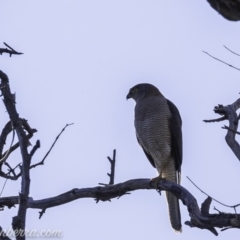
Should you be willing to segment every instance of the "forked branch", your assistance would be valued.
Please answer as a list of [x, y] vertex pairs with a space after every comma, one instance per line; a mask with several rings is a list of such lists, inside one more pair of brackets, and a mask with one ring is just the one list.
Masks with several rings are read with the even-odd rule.
[[7, 44], [4, 42], [4, 45], [8, 48], [0, 48], [0, 54], [1, 56], [4, 52], [5, 53], [9, 54], [10, 58], [12, 55], [19, 55], [24, 54], [15, 50]]
[[116, 155], [116, 154], [116, 150], [114, 148], [113, 152], [113, 156], [112, 160], [108, 155], [107, 159], [109, 160], [110, 164], [111, 172], [106, 174], [109, 176], [110, 180], [109, 179], [109, 184], [99, 183], [99, 185], [104, 185], [102, 186], [110, 185], [114, 184], [115, 172]]
[[202, 52], [206, 54], [207, 54], [207, 55], [216, 60], [223, 63], [223, 64], [228, 65], [228, 66], [233, 68], [239, 71], [240, 71], [240, 68], [238, 68], [222, 60], [220, 60], [220, 59], [213, 56], [207, 52], [205, 51]]
[[[25, 233], [26, 216], [28, 200], [30, 187], [30, 176], [29, 169], [31, 161], [31, 157], [29, 153], [27, 148], [29, 143], [27, 136], [24, 130], [22, 120], [16, 110], [15, 95], [11, 93], [8, 76], [0, 70], [1, 90], [4, 104], [9, 115], [9, 117], [13, 127], [16, 131], [19, 143], [22, 160], [22, 165], [21, 169], [22, 173], [21, 191], [19, 194], [19, 203], [18, 214], [13, 217], [12, 226], [15, 233]], [[25, 234], [19, 235], [15, 234], [17, 240], [25, 240]]]
[[[127, 193], [132, 192], [138, 190], [155, 190], [155, 187], [150, 185], [151, 179], [133, 179], [125, 182], [113, 185], [108, 185], [103, 187], [99, 186], [91, 188], [73, 189], [60, 195], [53, 197], [45, 199], [37, 200], [33, 200], [32, 198], [28, 198], [27, 208], [43, 209], [44, 211], [48, 208], [54, 207], [65, 204], [78, 199], [85, 198], [89, 198], [98, 199], [101, 201], [108, 201], [114, 198], [119, 198]], [[202, 229], [206, 229], [210, 231], [216, 235], [219, 235], [214, 227], [220, 228], [229, 227], [236, 228], [240, 228], [240, 214], [230, 214], [226, 213], [210, 214], [209, 211], [209, 207], [204, 207], [201, 211], [198, 205], [197, 201], [194, 197], [188, 190], [181, 186], [173, 182], [167, 181], [163, 179], [159, 181], [158, 186], [159, 190], [169, 191], [179, 198], [186, 207], [189, 213], [190, 220], [185, 222], [185, 224], [192, 227], [196, 227]], [[10, 207], [18, 204], [18, 196], [12, 197], [0, 198], [0, 206], [6, 206]], [[210, 206], [211, 201], [208, 197], [208, 206]]]
[[217, 114], [222, 115], [222, 117], [220, 118], [209, 120], [204, 120], [204, 122], [217, 122], [225, 120], [228, 120], [229, 122], [229, 126], [225, 126], [221, 128], [228, 130], [226, 135], [225, 138], [226, 141], [228, 145], [231, 149], [237, 158], [240, 160], [240, 146], [238, 142], [237, 142], [235, 138], [237, 133], [238, 134], [240, 133], [237, 131], [238, 127], [239, 116], [238, 116], [236, 111], [240, 108], [240, 98], [233, 103], [229, 105], [225, 106], [221, 105], [215, 106], [213, 111]]
[[[30, 167], [30, 169], [34, 168], [40, 165], [44, 165], [44, 162], [47, 157], [53, 148], [57, 141], [61, 135], [65, 130], [67, 127], [73, 125], [73, 123], [69, 124], [66, 124], [65, 126], [57, 136], [55, 140], [50, 148], [41, 161], [35, 164], [32, 164]], [[39, 143], [39, 148], [40, 146], [40, 141]]]

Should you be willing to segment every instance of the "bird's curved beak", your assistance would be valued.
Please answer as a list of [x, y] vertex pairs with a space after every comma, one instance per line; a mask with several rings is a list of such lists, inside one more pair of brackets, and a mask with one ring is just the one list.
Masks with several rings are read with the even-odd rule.
[[129, 92], [126, 97], [127, 100], [131, 98], [131, 92]]

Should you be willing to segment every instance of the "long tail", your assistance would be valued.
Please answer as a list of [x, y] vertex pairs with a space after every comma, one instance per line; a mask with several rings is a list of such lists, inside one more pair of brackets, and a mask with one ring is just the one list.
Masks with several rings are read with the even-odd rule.
[[[182, 232], [181, 217], [179, 203], [179, 201], [172, 193], [168, 192], [166, 192], [167, 203], [168, 203], [169, 214], [171, 225], [174, 230], [178, 232]], [[162, 173], [162, 177], [165, 178], [170, 181], [177, 182], [176, 169], [175, 171], [174, 161], [171, 161], [173, 164], [170, 164], [164, 168], [163, 172]]]
[[178, 232], [182, 232], [181, 217], [179, 203], [178, 199], [175, 196], [168, 192], [166, 192], [166, 195], [168, 204], [169, 214], [171, 225], [174, 230]]

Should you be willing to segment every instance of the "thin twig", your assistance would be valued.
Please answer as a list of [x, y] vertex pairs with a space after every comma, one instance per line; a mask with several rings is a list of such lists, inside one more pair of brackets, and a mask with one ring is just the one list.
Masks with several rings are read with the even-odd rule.
[[[12, 130], [15, 134], [15, 131], [12, 125], [11, 121], [9, 121], [5, 126], [0, 136], [0, 152], [2, 157], [6, 162], [6, 158], [15, 150], [19, 147], [19, 142], [13, 145], [14, 138], [14, 134], [13, 136], [11, 145], [9, 149], [2, 154], [4, 143], [5, 145], [6, 139], [8, 135]], [[31, 139], [32, 138], [34, 133], [38, 131], [37, 130], [30, 127], [27, 120], [25, 119], [21, 119], [21, 122], [24, 129], [28, 133], [26, 137], [29, 139]]]
[[223, 231], [228, 230], [234, 228], [232, 227], [227, 227], [222, 229], [219, 231]]
[[115, 172], [116, 155], [116, 150], [114, 148], [113, 152], [113, 156], [112, 160], [109, 156], [108, 159], [111, 165], [111, 171], [109, 175], [109, 173], [107, 174], [110, 178], [109, 185], [114, 184]]
[[239, 161], [240, 161], [240, 146], [238, 142], [236, 140], [236, 134], [238, 134], [237, 129], [238, 128], [239, 116], [236, 112], [240, 107], [240, 98], [233, 103], [226, 106], [224, 106], [220, 104], [217, 106], [215, 106], [213, 111], [218, 114], [219, 114], [223, 116], [217, 120], [221, 120], [225, 118], [229, 121], [229, 126], [227, 127], [223, 127], [223, 129], [228, 129], [227, 133], [226, 134], [225, 139], [228, 145]]
[[4, 189], [7, 181], [9, 179], [5, 179], [5, 181], [1, 191], [0, 196], [1, 197]]
[[108, 155], [107, 159], [109, 160], [111, 167], [111, 172], [106, 174], [109, 176], [110, 180], [109, 179], [109, 184], [101, 183], [99, 183], [99, 185], [108, 186], [108, 185], [112, 185], [114, 184], [115, 172], [116, 155], [116, 150], [114, 148], [113, 152], [113, 156], [112, 160]]
[[235, 133], [236, 134], [240, 135], [240, 132], [237, 131], [228, 127], [229, 126], [224, 125], [222, 128], [222, 129], [226, 129], [231, 131]]
[[[14, 170], [17, 168], [15, 167], [16, 168], [12, 168], [8, 162], [3, 163], [9, 168], [9, 170], [8, 174], [12, 174], [11, 173], [16, 177], [16, 174]], [[17, 164], [17, 166], [18, 166], [18, 165]]]
[[200, 191], [204, 194], [209, 197], [216, 202], [226, 207], [233, 208], [235, 209], [236, 207], [240, 206], [240, 204], [232, 205], [234, 206], [227, 205], [217, 200], [209, 195], [198, 187], [187, 175], [188, 180]]
[[238, 54], [234, 52], [224, 45], [223, 45], [227, 50], [234, 54], [238, 56], [240, 56], [240, 54]]
[[227, 65], [228, 65], [228, 66], [240, 71], [240, 69], [223, 61], [215, 57], [204, 51], [202, 52], [208, 55], [214, 59], [223, 63]]
[[40, 149], [40, 142], [41, 141], [37, 140], [35, 145], [32, 149], [30, 153], [31, 158], [39, 147]]
[[[9, 172], [7, 173], [3, 173], [5, 172], [0, 171], [0, 176], [4, 178], [12, 180], [16, 180], [21, 176], [22, 172], [21, 167], [21, 163], [20, 163], [12, 169], [8, 163], [7, 162], [3, 163], [10, 168]], [[20, 171], [17, 175], [14, 170], [18, 167], [20, 167]], [[10, 176], [11, 171], [13, 174], [13, 176]]]
[[217, 211], [220, 215], [220, 213], [223, 213], [214, 206], [214, 208], [213, 209]]
[[13, 126], [11, 123], [12, 128], [12, 132], [13, 132], [12, 136], [12, 140], [9, 148], [4, 155], [0, 160], [0, 162], [5, 162], [10, 154], [11, 152], [11, 148], [12, 148], [15, 136], [15, 131]]
[[202, 120], [207, 123], [214, 122], [219, 122], [225, 120], [227, 120], [227, 117], [225, 116], [215, 119], [205, 120]]
[[39, 212], [39, 219], [41, 219], [41, 218], [46, 211], [46, 208], [43, 208], [45, 209], [41, 209], [43, 210]]
[[66, 124], [66, 125], [61, 131], [58, 135], [50, 148], [41, 161], [37, 163], [30, 166], [30, 169], [34, 168], [40, 165], [43, 165], [45, 160], [53, 148], [55, 144], [59, 138], [60, 136], [68, 126], [73, 125], [73, 123], [69, 124]]

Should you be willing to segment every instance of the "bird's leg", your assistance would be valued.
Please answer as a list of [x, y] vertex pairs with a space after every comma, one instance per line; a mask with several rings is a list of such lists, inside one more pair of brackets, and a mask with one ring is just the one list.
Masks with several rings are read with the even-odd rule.
[[160, 172], [158, 177], [152, 178], [150, 181], [150, 185], [156, 187], [154, 188], [160, 192], [158, 186], [159, 181], [165, 179], [163, 178], [162, 177], [162, 173]]
[[162, 178], [160, 175], [159, 176], [151, 179], [150, 181], [150, 185], [153, 186], [157, 189], [158, 189], [158, 184], [159, 182]]

